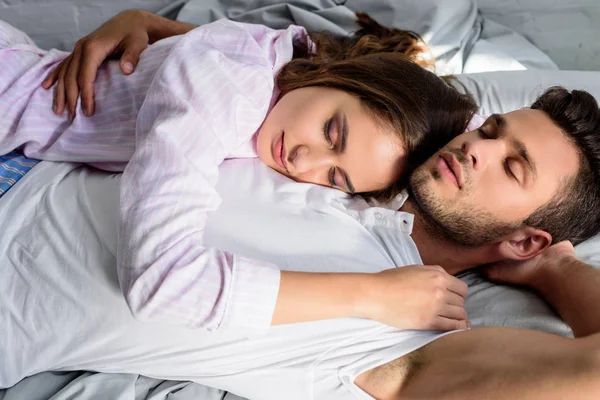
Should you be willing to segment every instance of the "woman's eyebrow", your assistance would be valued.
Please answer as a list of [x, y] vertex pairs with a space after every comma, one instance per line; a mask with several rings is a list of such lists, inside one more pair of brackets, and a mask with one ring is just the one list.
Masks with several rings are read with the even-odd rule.
[[341, 142], [341, 150], [342, 154], [345, 151], [347, 143], [348, 137], [349, 132], [347, 119], [345, 114], [341, 114], [341, 129], [342, 133]]
[[[341, 121], [341, 144], [340, 149], [343, 154], [346, 149], [349, 132], [348, 123], [347, 118], [345, 114], [342, 114], [338, 117]], [[355, 189], [348, 175], [345, 171], [342, 171], [344, 180], [345, 180], [346, 186], [348, 190], [351, 194], [355, 194]]]

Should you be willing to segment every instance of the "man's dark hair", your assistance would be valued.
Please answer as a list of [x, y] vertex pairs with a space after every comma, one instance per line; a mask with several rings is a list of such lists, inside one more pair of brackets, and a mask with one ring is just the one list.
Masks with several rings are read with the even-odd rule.
[[528, 217], [524, 224], [541, 229], [551, 234], [554, 243], [564, 240], [569, 240], [575, 245], [587, 239], [600, 231], [600, 112], [597, 101], [589, 92], [577, 90], [569, 91], [562, 87], [551, 87], [532, 104], [531, 108], [545, 112], [575, 147], [579, 155], [579, 169], [577, 175], [569, 181], [555, 199], [541, 207]]

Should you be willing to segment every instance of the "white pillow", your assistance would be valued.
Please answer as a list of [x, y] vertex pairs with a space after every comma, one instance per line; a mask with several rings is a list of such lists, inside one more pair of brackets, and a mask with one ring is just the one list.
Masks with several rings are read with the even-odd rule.
[[548, 88], [555, 85], [560, 85], [570, 89], [581, 89], [590, 92], [596, 99], [600, 101], [600, 72], [593, 71], [527, 70], [525, 71], [502, 71], [455, 75], [458, 82], [453, 84], [460, 90], [471, 93], [480, 107], [480, 114], [487, 115], [494, 113], [504, 113], [517, 109], [530, 106], [532, 102]]

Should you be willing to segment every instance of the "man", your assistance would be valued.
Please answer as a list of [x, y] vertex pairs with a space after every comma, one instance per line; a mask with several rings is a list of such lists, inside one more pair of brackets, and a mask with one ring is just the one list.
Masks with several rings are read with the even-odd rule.
[[472, 266], [507, 260], [528, 260], [518, 264], [505, 262], [489, 268], [489, 275], [499, 281], [529, 286], [542, 295], [571, 326], [581, 346], [591, 353], [595, 367], [579, 375], [570, 366], [560, 373], [557, 367], [578, 352], [574, 343], [526, 331], [474, 330], [461, 335], [447, 336], [411, 354], [398, 363], [402, 382], [384, 379], [375, 370], [361, 377], [366, 386], [379, 388], [373, 394], [378, 398], [416, 398], [594, 398], [600, 394], [600, 384], [591, 371], [597, 367], [600, 338], [600, 315], [594, 305], [600, 298], [600, 272], [576, 260], [570, 243], [558, 243], [544, 251], [553, 242], [568, 239], [577, 243], [600, 230], [599, 153], [600, 113], [592, 97], [583, 92], [552, 88], [534, 103], [531, 110], [521, 110], [502, 115], [494, 115], [477, 131], [464, 134], [449, 143], [441, 152], [415, 171], [411, 179], [412, 199], [401, 209], [415, 213], [413, 238], [425, 263], [436, 262], [454, 273]]
[[[113, 242], [110, 229], [98, 228], [101, 211], [88, 218], [76, 218], [69, 231], [57, 231], [56, 210], [19, 216], [18, 208], [6, 208], [1, 218], [16, 229], [0, 239], [0, 250], [8, 255], [2, 261], [3, 281], [0, 288], [0, 324], [2, 328], [0, 386], [10, 386], [25, 376], [44, 370], [88, 369], [106, 372], [129, 372], [170, 379], [188, 379], [254, 399], [479, 398], [596, 398], [600, 392], [600, 316], [596, 306], [600, 298], [600, 272], [576, 260], [568, 243], [550, 244], [561, 239], [581, 240], [599, 230], [597, 133], [600, 119], [596, 102], [583, 92], [552, 89], [539, 99], [532, 108], [490, 118], [480, 130], [459, 136], [415, 171], [411, 179], [411, 198], [402, 205], [400, 213], [380, 208], [358, 208], [349, 199], [334, 199], [327, 189], [309, 187], [302, 198], [323, 194], [346, 227], [338, 232], [348, 246], [356, 232], [367, 229], [396, 265], [423, 263], [444, 265], [453, 273], [469, 267], [504, 260], [530, 260], [517, 265], [496, 264], [489, 272], [496, 279], [529, 286], [546, 298], [572, 327], [576, 340], [532, 331], [503, 328], [485, 328], [448, 334], [399, 330], [363, 319], [341, 319], [273, 327], [264, 337], [245, 338], [233, 333], [214, 335], [180, 327], [133, 320], [120, 293], [114, 270], [114, 257], [101, 241]], [[74, 211], [69, 202], [85, 211], [93, 194], [73, 187], [59, 194], [51, 186], [40, 198], [47, 202], [59, 195], [66, 215]], [[22, 208], [40, 188], [21, 186]], [[244, 248], [243, 233], [230, 232], [230, 247]], [[212, 225], [214, 241], [227, 232], [226, 223]], [[70, 250], [60, 238], [79, 237]], [[312, 269], [338, 270], [331, 265], [316, 263]], [[350, 263], [329, 258], [326, 263]], [[246, 235], [257, 235], [256, 230], [247, 229]], [[51, 237], [50, 244], [35, 239]], [[252, 202], [243, 197], [236, 202]]]

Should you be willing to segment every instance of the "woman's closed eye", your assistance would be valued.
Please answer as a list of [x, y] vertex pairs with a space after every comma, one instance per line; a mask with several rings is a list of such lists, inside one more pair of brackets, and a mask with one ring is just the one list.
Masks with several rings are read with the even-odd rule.
[[326, 121], [324, 128], [324, 135], [327, 142], [332, 150], [336, 147], [338, 138], [338, 129], [335, 116]]
[[340, 173], [339, 174], [339, 169], [335, 167], [330, 167], [328, 175], [329, 183], [330, 186], [334, 188], [338, 188], [345, 191], [348, 191], [345, 184], [344, 185], [344, 180]]
[[[337, 112], [333, 117], [326, 121], [324, 128], [324, 136], [329, 147], [333, 151], [343, 154], [345, 151], [347, 140], [348, 132], [347, 128], [348, 124], [344, 115]], [[342, 169], [335, 166], [331, 166], [328, 171], [328, 182], [331, 187], [337, 188], [351, 194], [355, 193], [354, 187], [347, 173]]]

